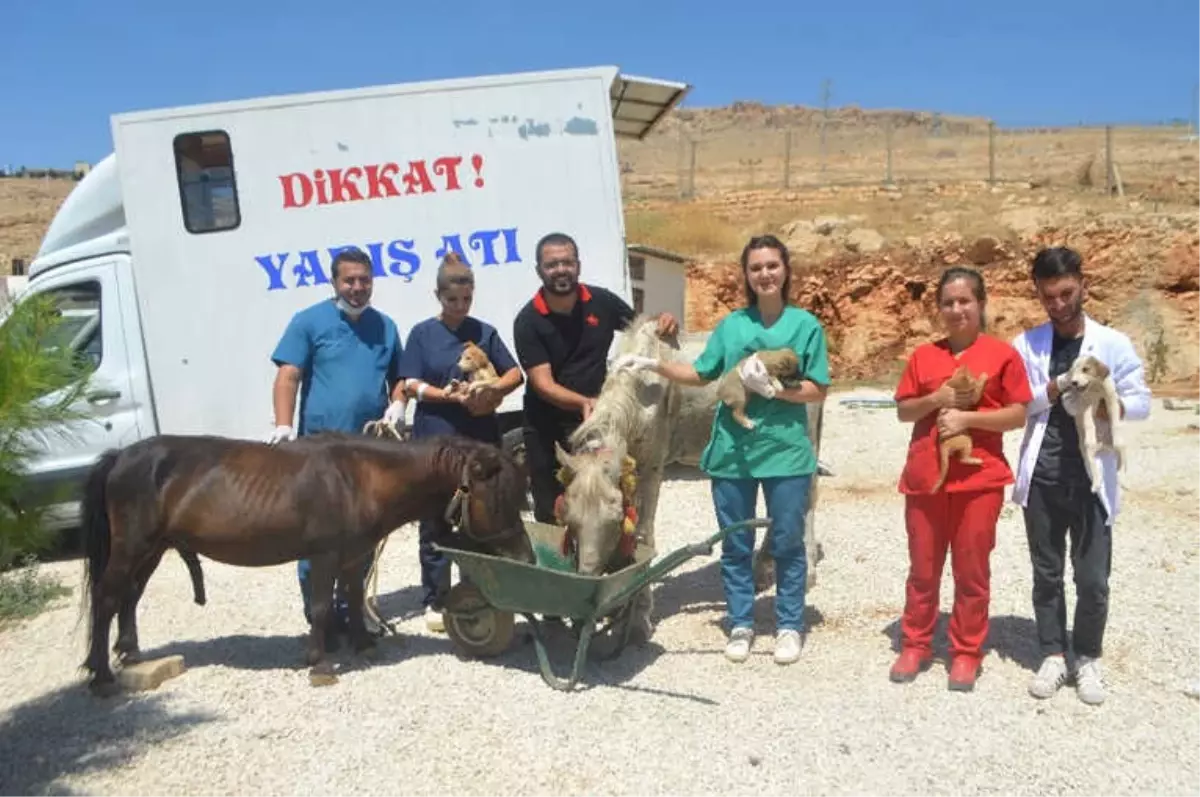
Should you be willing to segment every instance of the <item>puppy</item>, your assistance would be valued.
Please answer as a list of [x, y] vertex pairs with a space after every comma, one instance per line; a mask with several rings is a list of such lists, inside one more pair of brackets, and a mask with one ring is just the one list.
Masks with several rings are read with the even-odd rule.
[[[1074, 418], [1084, 463], [1094, 494], [1100, 491], [1102, 484], [1096, 464], [1096, 457], [1102, 451], [1113, 451], [1116, 455], [1118, 469], [1123, 468], [1124, 456], [1123, 446], [1118, 439], [1120, 423], [1120, 405], [1114, 381], [1107, 366], [1092, 355], [1082, 355], [1073, 362], [1067, 374], [1069, 387], [1062, 394], [1063, 408]], [[1108, 423], [1097, 423], [1096, 410], [1102, 401], [1105, 405]]]
[[[935, 494], [942, 488], [947, 476], [951, 455], [957, 456], [961, 463], [971, 465], [982, 465], [982, 460], [971, 455], [974, 441], [966, 431], [939, 440], [940, 472], [938, 481], [930, 492]], [[972, 407], [978, 404], [987, 379], [986, 373], [974, 378], [966, 365], [958, 367], [946, 383], [958, 391], [970, 391]]]
[[478, 345], [471, 341], [466, 341], [457, 365], [464, 375], [466, 381], [452, 380], [446, 389], [452, 394], [463, 392], [470, 396], [484, 387], [493, 383], [499, 378], [495, 368], [485, 352]]
[[[752, 355], [748, 355], [720, 379], [718, 386], [718, 398], [731, 409], [732, 416], [737, 423], [747, 429], [754, 429], [756, 424], [745, 415], [745, 407], [748, 401], [747, 389], [741, 380], [739, 372], [742, 365]], [[783, 389], [785, 381], [795, 382], [799, 365], [797, 353], [789, 348], [761, 351], [756, 353], [772, 378], [772, 384], [777, 391]]]

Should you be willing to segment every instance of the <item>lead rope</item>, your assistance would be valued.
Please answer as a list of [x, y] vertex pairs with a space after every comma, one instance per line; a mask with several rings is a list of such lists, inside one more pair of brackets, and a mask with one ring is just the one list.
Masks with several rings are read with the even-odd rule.
[[[378, 542], [375, 550], [371, 567], [367, 575], [364, 602], [364, 614], [379, 626], [394, 635], [396, 631], [393, 625], [382, 619], [378, 612], [378, 597], [379, 567], [382, 555], [387, 541], [390, 536], [390, 532]], [[406, 435], [391, 425], [379, 420], [366, 422], [363, 429], [363, 434], [380, 438], [387, 436], [393, 437], [397, 440], [402, 441], [406, 439]]]

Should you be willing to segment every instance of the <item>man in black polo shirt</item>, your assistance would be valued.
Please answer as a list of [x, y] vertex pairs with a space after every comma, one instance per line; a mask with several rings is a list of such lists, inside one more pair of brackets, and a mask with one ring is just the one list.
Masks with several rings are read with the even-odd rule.
[[[519, 364], [528, 375], [524, 400], [524, 440], [536, 521], [554, 523], [554, 503], [563, 490], [556, 478], [555, 441], [567, 449], [567, 438], [591, 412], [607, 373], [607, 355], [616, 332], [625, 329], [636, 313], [621, 297], [601, 287], [583, 284], [579, 280], [581, 266], [577, 245], [571, 237], [559, 232], [544, 236], [536, 246], [537, 272], [544, 285], [515, 317], [513, 335]], [[658, 334], [665, 337], [678, 333], [678, 322], [670, 313], [659, 314]]]

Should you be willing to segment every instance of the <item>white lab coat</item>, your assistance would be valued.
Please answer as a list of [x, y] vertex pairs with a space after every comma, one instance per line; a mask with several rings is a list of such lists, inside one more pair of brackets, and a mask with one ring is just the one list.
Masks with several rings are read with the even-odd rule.
[[[1011, 500], [1022, 507], [1026, 507], [1030, 483], [1043, 439], [1051, 405], [1047, 397], [1053, 333], [1052, 324], [1048, 322], [1019, 334], [1011, 343], [1024, 361], [1033, 397], [1027, 408], [1027, 418]], [[1109, 367], [1119, 398], [1125, 409], [1124, 421], [1134, 421], [1148, 419], [1151, 403], [1151, 394], [1144, 381], [1144, 367], [1129, 338], [1124, 334], [1085, 316], [1085, 326], [1080, 355], [1091, 354]], [[1096, 455], [1103, 484], [1099, 496], [1107, 514], [1107, 525], [1112, 526], [1119, 511], [1120, 502], [1116, 455], [1106, 451]]]

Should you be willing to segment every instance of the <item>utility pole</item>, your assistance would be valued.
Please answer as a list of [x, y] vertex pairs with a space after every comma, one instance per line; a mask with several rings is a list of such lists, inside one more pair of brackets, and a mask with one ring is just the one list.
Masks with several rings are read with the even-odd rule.
[[832, 82], [828, 77], [822, 81], [822, 117], [820, 125], [820, 147], [821, 169], [822, 174], [826, 171], [827, 149], [826, 129], [829, 115], [829, 103], [831, 95], [831, 88]]
[[1189, 135], [1189, 139], [1193, 136], [1200, 132], [1200, 81], [1194, 84], [1191, 100], [1191, 114], [1188, 121]]

